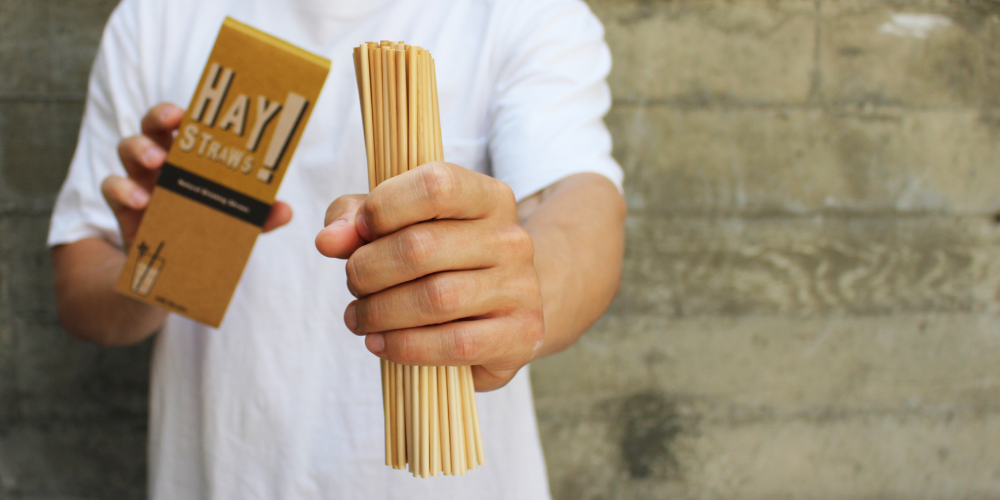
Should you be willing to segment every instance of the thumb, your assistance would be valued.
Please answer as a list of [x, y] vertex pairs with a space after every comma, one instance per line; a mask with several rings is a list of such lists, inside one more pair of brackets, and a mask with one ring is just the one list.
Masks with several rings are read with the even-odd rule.
[[333, 258], [347, 259], [359, 248], [367, 242], [358, 233], [355, 223], [357, 216], [366, 196], [362, 195], [345, 195], [334, 201], [329, 207], [327, 211], [324, 229], [320, 231], [316, 238], [316, 247], [322, 255]]

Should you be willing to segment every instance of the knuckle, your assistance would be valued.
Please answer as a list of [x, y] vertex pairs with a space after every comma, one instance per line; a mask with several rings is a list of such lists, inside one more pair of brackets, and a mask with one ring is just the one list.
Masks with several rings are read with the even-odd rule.
[[454, 279], [445, 275], [435, 275], [425, 278], [424, 283], [425, 305], [431, 311], [441, 313], [447, 313], [456, 311], [460, 308], [462, 299], [460, 290]]
[[120, 141], [118, 145], [118, 151], [120, 156], [123, 160], [130, 159], [135, 156], [136, 150], [136, 145], [141, 136], [130, 136]]
[[368, 298], [358, 302], [357, 313], [358, 323], [362, 331], [369, 332], [378, 330], [381, 325], [385, 317], [385, 312], [380, 301], [373, 298]]
[[522, 364], [526, 364], [532, 361], [543, 346], [545, 338], [544, 320], [540, 311], [530, 311], [525, 313], [517, 323], [516, 329], [519, 333], [521, 340], [518, 344], [519, 348], [512, 354], [516, 358], [520, 358]]
[[142, 125], [145, 130], [152, 129], [158, 129], [164, 127], [164, 115], [171, 105], [165, 102], [161, 102], [148, 110], [144, 116]]
[[433, 256], [436, 250], [435, 240], [428, 230], [413, 227], [403, 233], [399, 239], [399, 257], [403, 264], [409, 269], [414, 270], [418, 270], [422, 268], [424, 263]]
[[509, 224], [497, 232], [497, 237], [501, 246], [516, 256], [521, 257], [528, 257], [533, 256], [534, 251], [533, 242], [528, 232], [522, 226], [515, 224]]
[[148, 148], [155, 146], [155, 142], [148, 136], [143, 134], [132, 137], [129, 143], [130, 148], [133, 153], [138, 155], [145, 151]]
[[515, 194], [509, 185], [495, 178], [489, 177], [491, 189], [501, 207], [505, 209], [516, 211], [517, 203]]
[[526, 314], [524, 322], [524, 329], [526, 337], [531, 341], [533, 345], [537, 345], [544, 341], [545, 336], [544, 321], [542, 312], [538, 310], [532, 310]]
[[103, 181], [102, 186], [105, 195], [108, 199], [116, 202], [120, 202], [124, 200], [128, 193], [129, 184], [127, 180], [121, 177], [115, 176], [110, 176]]
[[101, 191], [104, 198], [107, 203], [114, 209], [117, 204], [117, 198], [114, 191], [114, 178], [109, 177], [102, 181], [101, 186]]
[[490, 177], [492, 184], [494, 190], [500, 199], [512, 203], [516, 203], [516, 198], [515, 194], [510, 186], [504, 182], [498, 179]]
[[379, 233], [378, 229], [384, 225], [384, 220], [387, 209], [388, 200], [382, 191], [376, 191], [371, 192], [365, 201], [364, 206], [364, 214], [365, 220], [370, 230]]
[[347, 277], [348, 287], [354, 294], [361, 294], [363, 289], [363, 284], [361, 280], [362, 273], [359, 272], [359, 263], [360, 257], [357, 252], [349, 258], [345, 266], [345, 270]]
[[466, 364], [470, 364], [478, 359], [478, 346], [475, 340], [475, 335], [473, 330], [468, 326], [470, 322], [459, 322], [450, 330], [449, 343], [447, 350], [448, 356], [459, 363]]
[[418, 343], [411, 332], [401, 331], [386, 335], [386, 350], [392, 361], [403, 365], [410, 366], [418, 365], [423, 353]]
[[128, 168], [134, 166], [143, 167], [139, 169], [149, 168], [142, 159], [145, 152], [152, 147], [156, 147], [155, 143], [150, 139], [142, 134], [124, 139], [119, 145], [119, 155], [122, 162], [130, 176], [134, 173]]
[[426, 197], [429, 202], [436, 206], [447, 206], [455, 196], [457, 188], [457, 179], [452, 169], [447, 165], [443, 163], [430, 163], [422, 170], [421, 177], [422, 186]]

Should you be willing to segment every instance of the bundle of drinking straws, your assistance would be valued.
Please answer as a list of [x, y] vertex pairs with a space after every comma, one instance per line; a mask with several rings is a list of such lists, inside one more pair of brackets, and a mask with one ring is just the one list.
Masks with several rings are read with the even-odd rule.
[[[433, 477], [442, 472], [446, 475], [461, 475], [485, 463], [474, 389], [471, 367], [403, 366], [381, 359], [382, 386], [385, 418], [385, 443], [386, 465], [399, 469], [409, 468], [415, 477]], [[353, 49], [363, 120], [370, 189], [389, 178], [431, 161], [444, 161], [434, 60], [426, 50], [399, 42], [383, 41], [379, 44], [370, 42]]]

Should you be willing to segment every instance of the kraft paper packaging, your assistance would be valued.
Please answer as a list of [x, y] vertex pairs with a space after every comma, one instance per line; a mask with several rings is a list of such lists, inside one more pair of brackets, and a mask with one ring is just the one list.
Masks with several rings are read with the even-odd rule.
[[192, 100], [181, 123], [118, 282], [117, 291], [217, 328], [221, 322], [292, 157], [331, 66], [331, 62], [227, 17], [224, 22]]

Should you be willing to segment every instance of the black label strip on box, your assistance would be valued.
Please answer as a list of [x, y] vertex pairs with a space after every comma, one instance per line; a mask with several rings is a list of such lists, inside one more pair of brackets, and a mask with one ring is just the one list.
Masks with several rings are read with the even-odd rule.
[[209, 207], [262, 228], [272, 206], [178, 167], [167, 163], [161, 171], [157, 185], [180, 195]]

